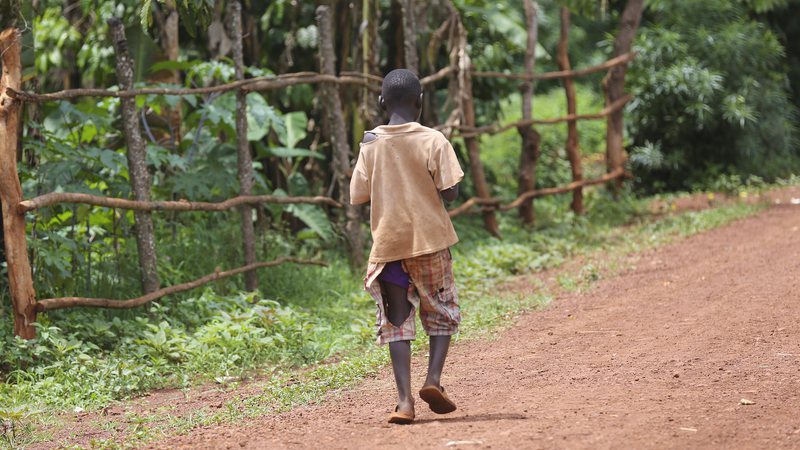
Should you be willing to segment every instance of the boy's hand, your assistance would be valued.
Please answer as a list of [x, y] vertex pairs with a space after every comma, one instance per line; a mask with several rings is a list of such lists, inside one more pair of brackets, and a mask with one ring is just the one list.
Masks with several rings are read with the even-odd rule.
[[443, 199], [448, 203], [453, 201], [457, 198], [459, 190], [458, 187], [458, 183], [450, 188], [440, 191], [440, 193]]

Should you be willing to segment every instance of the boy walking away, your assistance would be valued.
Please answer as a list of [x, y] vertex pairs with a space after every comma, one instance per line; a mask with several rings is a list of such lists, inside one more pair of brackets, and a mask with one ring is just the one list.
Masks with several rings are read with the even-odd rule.
[[435, 413], [444, 414], [454, 411], [456, 407], [439, 382], [452, 335], [457, 332], [460, 321], [460, 313], [452, 270], [452, 257], [449, 249], [458, 239], [442, 200], [451, 201], [457, 197], [459, 183], [464, 176], [451, 145], [442, 133], [417, 123], [422, 107], [422, 89], [418, 77], [410, 70], [396, 69], [384, 78], [379, 103], [391, 118], [388, 123], [365, 134], [350, 184], [351, 202], [355, 204], [371, 202], [371, 229], [373, 240], [364, 287], [377, 302], [378, 343], [388, 344], [398, 393], [398, 404], [389, 418], [390, 423], [408, 424], [414, 421], [415, 413], [410, 381], [411, 341], [416, 338], [415, 313], [419, 309], [421, 322], [430, 338], [430, 353], [427, 377], [419, 395]]

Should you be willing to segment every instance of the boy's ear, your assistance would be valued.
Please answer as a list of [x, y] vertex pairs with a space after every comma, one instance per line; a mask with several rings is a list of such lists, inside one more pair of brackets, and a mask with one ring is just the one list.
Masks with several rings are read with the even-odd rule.
[[418, 98], [416, 103], [416, 107], [421, 109], [423, 105], [423, 95], [425, 95], [421, 92]]
[[386, 106], [384, 97], [381, 95], [379, 95], [378, 100], [380, 108], [385, 111], [386, 110]]

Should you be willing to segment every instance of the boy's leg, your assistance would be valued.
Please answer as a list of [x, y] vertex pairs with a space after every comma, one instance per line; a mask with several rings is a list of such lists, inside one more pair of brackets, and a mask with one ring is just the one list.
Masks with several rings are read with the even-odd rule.
[[[398, 393], [398, 412], [414, 415], [414, 402], [411, 391], [410, 373], [411, 351], [410, 341], [404, 340], [389, 343], [390, 354]], [[407, 297], [407, 289], [393, 284], [380, 281], [382, 290], [386, 294], [384, 298], [384, 307], [388, 319], [393, 325], [400, 327], [410, 315], [412, 306]]]
[[451, 340], [451, 335], [457, 332], [461, 317], [452, 270], [452, 260], [448, 249], [442, 251], [402, 261], [414, 283], [415, 291], [420, 296], [420, 317], [423, 325], [430, 337], [430, 351], [428, 373], [424, 385], [419, 394], [435, 413], [444, 414], [454, 411], [457, 407], [444, 391], [440, 383], [441, 376]]
[[440, 387], [440, 380], [450, 343], [451, 339], [450, 335], [444, 336], [430, 336], [430, 341], [429, 362], [427, 376], [424, 385]]

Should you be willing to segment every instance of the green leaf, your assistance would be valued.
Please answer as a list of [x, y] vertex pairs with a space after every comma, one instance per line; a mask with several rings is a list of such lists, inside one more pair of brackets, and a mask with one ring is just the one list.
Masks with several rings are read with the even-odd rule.
[[296, 111], [294, 112], [288, 113], [283, 116], [286, 127], [285, 128], [285, 136], [279, 136], [286, 147], [293, 148], [297, 145], [296, 144], [307, 136], [306, 130], [308, 121], [305, 111]]
[[287, 180], [289, 193], [296, 196], [309, 195], [311, 191], [307, 179], [300, 173], [295, 172], [289, 176]]
[[256, 91], [247, 95], [247, 124], [248, 128], [247, 133], [248, 140], [253, 141], [259, 141], [264, 137], [275, 124], [280, 123], [281, 128], [284, 129], [283, 122], [277, 112], [272, 107], [268, 105], [264, 97]]
[[97, 127], [93, 123], [89, 122], [82, 128], [80, 140], [82, 143], [86, 143], [91, 142], [93, 138], [97, 135]]
[[325, 241], [329, 241], [333, 239], [335, 235], [329, 219], [323, 210], [319, 206], [307, 204], [291, 204], [286, 207], [286, 211], [299, 219]]
[[139, 12], [140, 18], [140, 23], [143, 29], [148, 29], [151, 24], [152, 20], [151, 10], [152, 0], [143, 0], [141, 8]]

